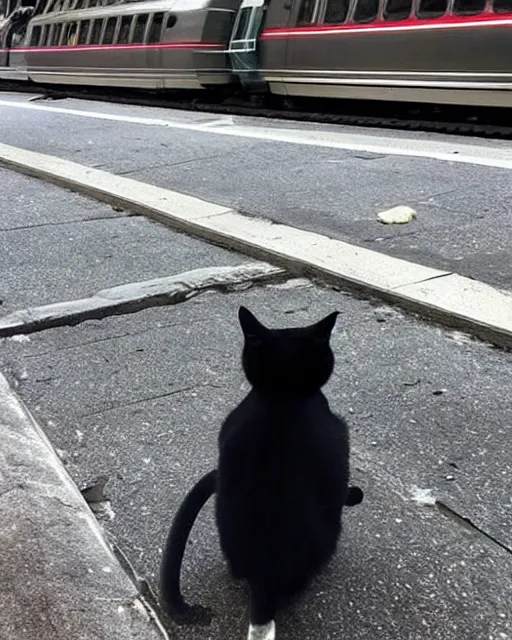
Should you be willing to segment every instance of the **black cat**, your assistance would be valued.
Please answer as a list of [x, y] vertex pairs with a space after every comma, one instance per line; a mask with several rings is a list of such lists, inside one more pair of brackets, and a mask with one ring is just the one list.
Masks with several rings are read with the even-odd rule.
[[280, 603], [301, 591], [322, 568], [334, 553], [341, 530], [342, 507], [358, 504], [364, 499], [361, 489], [349, 486], [349, 437], [346, 423], [332, 413], [321, 388], [330, 378], [334, 365], [334, 357], [329, 342], [338, 312], [309, 327], [274, 330], [266, 329], [246, 308], [240, 307], [239, 317], [245, 339], [242, 364], [252, 389], [246, 397], [227, 417], [220, 432], [218, 469], [206, 474], [187, 495], [176, 516], [168, 538], [161, 566], [161, 596], [164, 607], [173, 617], [189, 622], [206, 622], [208, 617], [202, 607], [189, 607], [181, 596], [179, 582], [181, 563], [188, 535], [198, 512], [213, 493], [217, 492], [216, 517], [221, 547], [234, 577], [247, 580], [251, 592], [249, 640], [273, 640], [275, 636], [275, 614]]

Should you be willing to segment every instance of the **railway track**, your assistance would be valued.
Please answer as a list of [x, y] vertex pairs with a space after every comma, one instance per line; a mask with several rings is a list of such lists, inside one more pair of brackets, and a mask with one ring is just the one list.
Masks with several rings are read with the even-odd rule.
[[2, 82], [0, 84], [0, 92], [10, 91], [42, 94], [35, 99], [44, 100], [57, 100], [69, 98], [156, 107], [288, 120], [367, 127], [442, 133], [463, 136], [503, 139], [512, 139], [512, 109], [466, 107], [422, 104], [348, 100], [342, 101], [311, 99], [288, 99], [270, 95], [214, 94], [203, 92], [186, 92], [163, 95], [156, 92], [138, 90], [82, 88], [55, 85], [51, 87], [30, 83]]

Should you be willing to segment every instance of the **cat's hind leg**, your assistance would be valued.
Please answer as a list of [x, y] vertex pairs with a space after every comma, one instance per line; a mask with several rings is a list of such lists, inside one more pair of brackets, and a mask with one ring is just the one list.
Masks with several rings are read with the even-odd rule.
[[257, 583], [251, 581], [249, 585], [251, 593], [250, 604], [250, 623], [247, 640], [275, 640], [276, 634], [275, 616], [277, 609], [277, 597], [274, 590]]

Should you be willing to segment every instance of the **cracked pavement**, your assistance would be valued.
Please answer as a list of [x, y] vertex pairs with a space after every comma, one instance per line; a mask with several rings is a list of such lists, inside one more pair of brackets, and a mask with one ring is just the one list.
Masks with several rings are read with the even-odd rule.
[[[105, 496], [109, 504], [100, 521], [136, 572], [155, 590], [162, 545], [175, 510], [191, 484], [216, 463], [216, 437], [223, 417], [248, 389], [240, 368], [241, 333], [237, 324], [237, 309], [242, 303], [271, 326], [306, 324], [337, 308], [341, 312], [332, 341], [338, 365], [325, 391], [333, 408], [345, 415], [351, 427], [353, 480], [365, 489], [364, 504], [346, 511], [342, 541], [334, 561], [301, 600], [280, 614], [277, 631], [281, 640], [386, 640], [390, 638], [456, 640], [505, 640], [512, 637], [511, 581], [512, 577], [512, 526], [510, 429], [512, 410], [504, 392], [509, 383], [512, 355], [472, 340], [463, 334], [423, 323], [394, 309], [299, 279], [253, 286], [249, 283], [229, 291], [211, 290], [174, 305], [158, 307], [0, 339], [0, 368], [44, 429], [76, 484], [82, 489], [106, 477]], [[85, 297], [102, 288], [177, 274], [192, 268], [234, 266], [246, 263], [247, 258], [192, 239], [137, 217], [111, 219], [109, 207], [16, 174], [2, 172], [2, 179], [11, 191], [13, 205], [0, 224], [34, 223], [16, 240], [0, 231], [0, 241], [9, 266], [1, 282], [2, 315], [18, 309]], [[169, 627], [171, 639], [192, 640], [246, 637], [246, 596], [243, 586], [230, 580], [220, 553], [209, 503], [195, 525], [184, 560], [183, 585], [187, 600], [213, 607], [216, 614], [210, 627]], [[68, 235], [57, 237], [40, 225], [65, 220]], [[101, 226], [90, 234], [91, 217], [98, 216], [116, 228]], [[31, 194], [38, 207], [28, 206], [19, 195]], [[25, 247], [36, 245], [28, 260]]]

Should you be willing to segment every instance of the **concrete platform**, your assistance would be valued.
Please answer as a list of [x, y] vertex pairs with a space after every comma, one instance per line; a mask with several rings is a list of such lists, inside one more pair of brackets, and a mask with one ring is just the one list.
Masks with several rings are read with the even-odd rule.
[[[222, 418], [248, 389], [240, 368], [241, 336], [235, 313], [242, 303], [272, 327], [306, 324], [336, 309], [341, 312], [332, 342], [338, 365], [326, 391], [333, 408], [346, 416], [351, 426], [353, 479], [365, 489], [365, 503], [346, 512], [344, 534], [335, 560], [301, 600], [278, 616], [278, 640], [512, 640], [512, 507], [508, 480], [512, 473], [510, 442], [511, 408], [506, 397], [512, 363], [512, 355], [473, 340], [466, 335], [432, 326], [380, 303], [360, 300], [334, 289], [293, 278], [277, 283], [247, 281], [175, 300], [175, 304], [118, 316], [111, 305], [100, 319], [25, 334], [22, 321], [13, 337], [0, 339], [0, 369], [56, 447], [57, 458], [36, 424], [0, 378], [0, 436], [5, 443], [0, 456], [0, 569], [7, 578], [0, 587], [0, 601], [7, 602], [13, 615], [0, 612], [0, 638], [8, 640], [122, 640], [157, 640], [163, 633], [108, 547], [100, 527], [70, 478], [82, 489], [105, 477], [106, 510], [98, 515], [109, 539], [123, 552], [139, 576], [156, 590], [161, 548], [175, 510], [193, 481], [216, 463], [216, 438]], [[212, 607], [216, 615], [210, 627], [168, 627], [171, 640], [244, 639], [247, 623], [245, 589], [229, 580], [219, 549], [210, 504], [202, 513], [193, 532], [184, 562], [184, 589], [187, 599]], [[78, 299], [95, 293], [87, 268], [94, 245], [80, 242], [81, 222], [74, 245], [84, 249], [70, 274], [65, 247], [57, 247], [51, 234], [31, 230], [41, 247], [31, 258], [34, 287], [24, 290], [27, 265], [11, 259], [7, 266], [11, 310], [21, 309], [22, 302], [68, 304], [64, 282], [70, 282]], [[197, 252], [206, 267], [231, 269], [247, 259], [154, 224], [166, 260], [152, 259], [141, 232], [138, 243], [146, 261], [142, 272], [134, 255], [110, 239], [116, 254], [115, 266], [102, 274], [104, 288], [126, 284], [128, 293], [136, 288], [126, 274], [190, 283], [181, 273], [189, 270]], [[45, 221], [59, 221], [49, 196]], [[57, 253], [48, 279], [45, 256]]]
[[178, 270], [208, 267], [219, 263], [227, 265], [240, 263], [239, 257], [227, 251], [210, 247], [185, 235], [179, 236], [179, 241], [170, 245], [162, 227], [141, 216], [129, 216], [107, 205], [49, 184], [0, 169], [3, 199], [11, 204], [0, 209], [0, 254], [1, 258], [0, 315], [26, 307], [89, 296], [101, 289], [171, 274]]
[[[342, 311], [332, 343], [338, 360], [335, 374], [326, 391], [333, 407], [345, 414], [352, 427], [353, 478], [367, 492], [364, 504], [346, 512], [344, 536], [334, 563], [297, 605], [281, 614], [278, 625], [281, 640], [356, 640], [400, 638], [450, 640], [512, 637], [512, 609], [509, 596], [512, 573], [510, 494], [506, 480], [512, 468], [507, 432], [511, 409], [499, 401], [511, 366], [510, 356], [381, 308], [299, 282], [223, 294], [210, 292], [182, 304], [40, 332], [25, 339], [4, 339], [1, 365], [44, 426], [77, 484], [81, 487], [107, 475], [106, 493], [116, 517], [104, 524], [139, 573], [156, 591], [161, 550], [171, 518], [189, 486], [215, 464], [216, 438], [221, 419], [247, 389], [239, 365], [241, 338], [236, 319], [238, 304], [245, 304], [270, 325], [301, 325], [337, 308]], [[212, 607], [216, 614], [211, 627], [170, 627], [180, 640], [244, 638], [247, 600], [243, 588], [229, 580], [218, 546], [210, 505], [202, 514], [191, 537], [184, 564], [184, 589], [188, 599]]]

